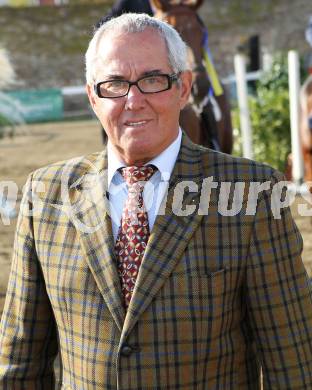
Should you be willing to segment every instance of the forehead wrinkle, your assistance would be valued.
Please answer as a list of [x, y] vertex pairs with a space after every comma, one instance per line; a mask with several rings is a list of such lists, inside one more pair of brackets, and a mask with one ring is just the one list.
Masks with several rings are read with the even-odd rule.
[[[95, 68], [96, 76], [103, 78], [101, 80], [114, 78], [120, 80], [129, 80], [133, 81], [141, 77], [155, 73], [167, 73], [171, 72], [171, 67], [166, 54], [166, 63], [156, 65], [157, 69], [153, 68], [153, 63], [149, 64], [145, 62], [146, 58], [141, 61], [137, 58], [130, 59], [128, 58], [123, 59], [122, 53], [118, 56], [118, 52], [114, 51], [114, 47], [107, 52], [105, 49], [105, 43], [109, 41], [121, 39], [127, 41], [129, 36], [139, 36], [141, 33], [131, 33], [129, 34], [123, 33], [113, 36], [109, 33], [108, 34], [104, 34], [98, 42], [96, 63]], [[160, 39], [165, 43], [164, 39], [160, 35]], [[167, 48], [165, 44], [165, 48], [167, 52]]]
[[[107, 73], [106, 74], [104, 70], [102, 74], [100, 66], [97, 68], [97, 72], [103, 80], [103, 81], [108, 80], [114, 79], [117, 80], [134, 81], [147, 76], [151, 76], [159, 74], [166, 74], [171, 72], [171, 70], [169, 70], [158, 68], [143, 70], [139, 72], [134, 71], [136, 72], [133, 73], [137, 73], [137, 77], [131, 77], [132, 72], [131, 67], [127, 66], [124, 68], [126, 69], [116, 70], [114, 68]], [[105, 68], [103, 65], [103, 69], [105, 69]]]
[[[155, 69], [142, 72], [139, 78], [161, 74], [163, 73], [163, 71], [159, 69]], [[127, 79], [122, 75], [119, 73], [111, 73], [104, 76], [104, 77], [108, 79], [125, 80]]]

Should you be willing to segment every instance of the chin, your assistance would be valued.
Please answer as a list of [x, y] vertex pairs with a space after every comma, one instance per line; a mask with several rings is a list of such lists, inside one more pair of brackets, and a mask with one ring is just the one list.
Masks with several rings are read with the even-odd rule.
[[126, 159], [132, 163], [130, 164], [135, 164], [135, 162], [140, 162], [143, 164], [149, 161], [154, 158], [157, 154], [155, 154], [151, 148], [141, 143], [140, 144], [132, 145], [131, 147], [127, 148]]
[[141, 153], [145, 153], [145, 151], [148, 151], [153, 148], [152, 147], [150, 140], [147, 139], [137, 138], [136, 139], [132, 139], [127, 142], [127, 149], [131, 154], [134, 153], [134, 154]]

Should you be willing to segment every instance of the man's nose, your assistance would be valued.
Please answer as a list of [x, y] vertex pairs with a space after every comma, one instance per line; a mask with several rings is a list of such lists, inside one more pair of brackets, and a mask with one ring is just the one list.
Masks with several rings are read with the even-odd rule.
[[145, 103], [145, 95], [140, 91], [136, 85], [132, 85], [129, 90], [127, 97], [126, 95], [126, 99], [125, 108], [127, 109], [134, 110], [139, 109], [143, 107]]

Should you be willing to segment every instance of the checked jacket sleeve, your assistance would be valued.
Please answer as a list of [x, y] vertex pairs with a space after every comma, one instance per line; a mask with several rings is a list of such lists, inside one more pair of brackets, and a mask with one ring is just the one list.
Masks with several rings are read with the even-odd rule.
[[51, 390], [55, 388], [55, 382], [53, 368], [53, 362], [57, 353], [57, 343], [55, 323], [49, 299], [46, 292], [45, 285], [37, 256], [33, 234], [32, 218], [31, 185], [31, 178], [26, 185], [17, 226], [11, 272], [9, 280], [6, 299], [0, 327], [0, 389], [5, 390]]
[[[260, 196], [252, 234], [250, 240], [250, 249], [247, 267], [246, 280], [247, 287], [245, 292], [248, 304], [248, 322], [259, 353], [263, 372], [263, 382], [264, 390], [281, 390], [312, 389], [312, 298], [311, 287], [301, 259], [302, 241], [300, 234], [292, 218], [289, 208], [281, 208], [281, 218], [274, 217], [271, 207], [272, 203], [272, 191], [265, 191]], [[279, 178], [274, 175], [270, 184], [274, 185]]]

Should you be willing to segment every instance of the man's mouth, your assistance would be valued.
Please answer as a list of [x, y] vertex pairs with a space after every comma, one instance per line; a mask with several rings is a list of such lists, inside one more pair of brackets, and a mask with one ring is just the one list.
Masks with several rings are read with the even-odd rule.
[[137, 127], [144, 125], [149, 122], [146, 120], [142, 120], [140, 121], [129, 121], [125, 122], [125, 124], [126, 126]]

